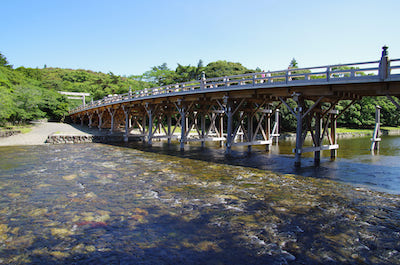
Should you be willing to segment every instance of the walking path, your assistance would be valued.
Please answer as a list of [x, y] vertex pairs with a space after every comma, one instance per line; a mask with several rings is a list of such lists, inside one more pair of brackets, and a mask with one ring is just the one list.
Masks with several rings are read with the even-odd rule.
[[35, 122], [31, 132], [23, 134], [19, 134], [7, 137], [0, 137], [0, 146], [7, 146], [30, 145], [40, 145], [45, 144], [46, 140], [48, 136], [54, 133], [60, 134], [81, 135], [105, 135], [96, 129], [80, 128], [80, 126], [76, 126], [68, 124], [63, 123], [49, 122]]

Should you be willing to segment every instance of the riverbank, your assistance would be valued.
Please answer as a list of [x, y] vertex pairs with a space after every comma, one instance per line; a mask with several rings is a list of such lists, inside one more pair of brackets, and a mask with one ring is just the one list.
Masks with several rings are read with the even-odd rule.
[[[374, 131], [372, 130], [360, 129], [356, 129], [338, 128], [337, 131], [337, 138], [340, 139], [344, 138], [365, 137], [372, 136]], [[383, 127], [382, 129], [381, 127], [381, 134], [379, 135], [400, 135], [400, 128], [387, 127]], [[296, 141], [296, 134], [294, 133], [281, 133], [280, 140]], [[306, 139], [311, 139], [311, 135], [309, 134], [308, 133]]]
[[46, 144], [47, 139], [51, 135], [58, 134], [72, 136], [80, 136], [78, 137], [87, 136], [89, 137], [94, 136], [102, 136], [106, 135], [106, 132], [101, 132], [97, 129], [92, 129], [85, 127], [78, 126], [64, 123], [50, 122], [32, 122], [32, 128], [30, 132], [24, 133], [15, 134], [7, 137], [0, 137], [0, 146], [9, 146], [32, 145], [41, 145]]

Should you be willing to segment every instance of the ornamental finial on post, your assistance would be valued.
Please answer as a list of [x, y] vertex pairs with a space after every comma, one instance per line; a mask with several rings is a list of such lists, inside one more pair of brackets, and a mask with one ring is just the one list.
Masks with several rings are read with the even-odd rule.
[[388, 56], [388, 46], [384, 45], [382, 48], [382, 57], [387, 56]]
[[390, 61], [388, 55], [388, 48], [386, 45], [382, 47], [382, 54], [381, 59], [379, 65], [379, 75], [381, 80], [384, 80], [388, 78], [390, 73]]

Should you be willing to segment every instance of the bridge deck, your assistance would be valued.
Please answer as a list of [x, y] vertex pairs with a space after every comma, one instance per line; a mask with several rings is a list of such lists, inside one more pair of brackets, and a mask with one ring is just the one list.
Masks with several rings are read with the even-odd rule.
[[[389, 60], [385, 46], [380, 60], [350, 64], [333, 65], [308, 68], [285, 69], [280, 71], [255, 73], [206, 79], [204, 74], [200, 80], [129, 92], [125, 94], [109, 96], [82, 106], [70, 111], [70, 115], [75, 119], [80, 118], [83, 125], [86, 120], [90, 126], [96, 125], [100, 129], [107, 127], [112, 131], [121, 124], [125, 126], [126, 139], [135, 127], [149, 144], [154, 138], [165, 138], [171, 141], [178, 127], [180, 131], [181, 150], [186, 142], [197, 141], [203, 143], [210, 140], [225, 141], [228, 153], [232, 146], [248, 146], [250, 151], [252, 145], [262, 144], [268, 147], [279, 134], [279, 105], [284, 104], [297, 119], [296, 148], [294, 152], [299, 165], [301, 153], [311, 151], [315, 153], [315, 161], [319, 162], [320, 150], [331, 150], [331, 156], [335, 157], [338, 146], [336, 140], [336, 120], [351, 104], [365, 96], [387, 96], [396, 104], [391, 96], [400, 96], [400, 59]], [[350, 104], [340, 113], [334, 110], [340, 100], [351, 100]], [[313, 140], [313, 147], [303, 147], [304, 138], [309, 131]], [[295, 99], [297, 107], [293, 109], [285, 102], [289, 98]], [[307, 109], [304, 103], [306, 99], [316, 103]], [[324, 137], [329, 141], [329, 145], [322, 145]], [[192, 130], [197, 138], [190, 135]], [[329, 104], [322, 107], [323, 101]], [[271, 124], [275, 113], [274, 125]], [[93, 121], [95, 115], [99, 119]], [[272, 101], [279, 104], [271, 105]]]

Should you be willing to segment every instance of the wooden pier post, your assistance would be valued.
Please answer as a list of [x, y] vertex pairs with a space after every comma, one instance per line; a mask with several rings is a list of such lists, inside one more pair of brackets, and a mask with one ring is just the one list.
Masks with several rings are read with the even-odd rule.
[[377, 151], [379, 150], [381, 138], [379, 138], [380, 134], [380, 113], [381, 107], [378, 105], [376, 105], [375, 120], [375, 126], [373, 136], [371, 139], [371, 141], [372, 141], [370, 150], [372, 151], [377, 150]]
[[281, 110], [277, 109], [275, 111], [275, 123], [273, 129], [272, 135], [270, 135], [274, 138], [275, 137], [276, 144], [280, 143], [279, 142], [279, 135], [280, 137], [279, 130], [279, 117], [280, 119], [279, 112]]
[[[314, 146], [319, 147], [321, 146], [321, 107], [319, 103], [316, 107], [315, 116], [315, 122], [314, 141]], [[321, 154], [320, 150], [318, 150], [314, 152], [314, 164], [319, 166], [321, 158]]]
[[253, 113], [249, 112], [247, 112], [247, 123], [248, 121], [247, 128], [247, 132], [249, 145], [247, 146], [248, 152], [250, 152], [252, 151], [252, 147], [251, 142], [253, 142]]
[[125, 106], [126, 105], [122, 105], [122, 108], [124, 112], [125, 116], [125, 127], [124, 142], [128, 142], [129, 140], [129, 136], [130, 120], [129, 118], [130, 114], [130, 108]]
[[[224, 128], [224, 115], [225, 114], [221, 113], [218, 115], [220, 116], [219, 121], [219, 136], [221, 139], [225, 136], [223, 136]], [[222, 139], [220, 142], [220, 147], [223, 147], [224, 143], [224, 142]], [[219, 114], [214, 114], [217, 115]]]
[[184, 150], [184, 146], [186, 141], [186, 122], [185, 107], [182, 105], [179, 110], [181, 118], [181, 131], [180, 146], [180, 150], [182, 151]]
[[295, 94], [293, 99], [297, 102], [297, 106], [295, 110], [297, 123], [296, 133], [296, 137], [295, 158], [295, 167], [300, 167], [301, 165], [301, 158], [303, 142], [303, 119], [302, 115], [303, 107], [302, 101], [300, 98], [300, 94]]
[[171, 144], [171, 137], [172, 139], [171, 130], [171, 114], [172, 113], [168, 112], [167, 117], [167, 125], [168, 139], [167, 137], [168, 144]]
[[116, 109], [111, 108], [107, 108], [108, 111], [110, 115], [111, 119], [111, 125], [110, 132], [112, 133], [114, 129], [114, 118], [116, 111]]
[[[265, 128], [266, 140], [269, 141], [271, 140], [271, 114], [269, 111], [267, 114], [266, 112], [266, 118], [267, 116]], [[271, 144], [266, 144], [266, 151], [269, 152], [270, 150], [270, 146], [271, 148], [272, 141], [271, 142]]]
[[205, 112], [201, 112], [201, 140], [202, 138], [201, 147], [204, 148], [205, 148], [205, 135], [206, 131], [205, 124], [206, 118], [206, 114]]
[[231, 153], [232, 141], [232, 136], [233, 118], [232, 105], [229, 101], [226, 108], [227, 108], [227, 134], [226, 149], [226, 153], [229, 154]]
[[92, 125], [93, 113], [90, 113], [89, 116], [89, 120], [88, 127], [91, 128], [92, 128]]
[[104, 109], [103, 111], [97, 111], [98, 116], [99, 120], [99, 123], [98, 126], [100, 132], [102, 128], [102, 117], [104, 113]]
[[148, 122], [148, 133], [147, 142], [150, 146], [152, 144], [153, 132], [153, 111], [151, 107], [147, 106], [145, 106], [147, 112], [149, 124]]
[[[330, 114], [331, 124], [331, 131], [330, 135], [332, 143], [331, 144], [336, 146], [337, 144], [337, 135], [336, 131], [337, 125], [337, 119], [338, 111], [336, 110], [332, 110]], [[337, 155], [337, 148], [333, 149], [331, 149], [331, 158], [332, 160], [336, 159]]]

